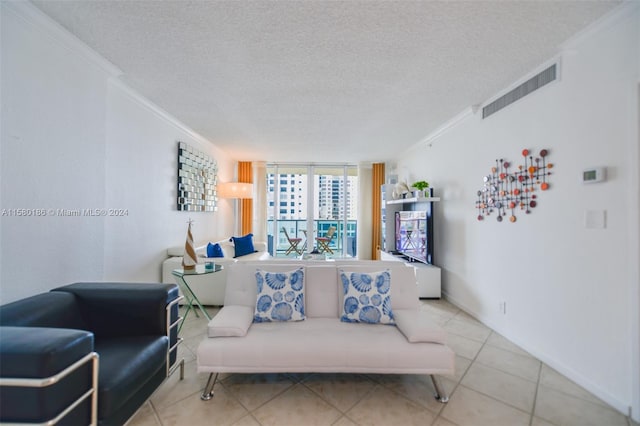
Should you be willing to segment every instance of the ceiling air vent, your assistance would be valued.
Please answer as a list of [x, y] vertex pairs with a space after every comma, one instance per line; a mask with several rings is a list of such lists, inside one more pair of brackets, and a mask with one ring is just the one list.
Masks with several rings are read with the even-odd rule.
[[556, 70], [557, 64], [554, 64], [533, 77], [491, 103], [483, 107], [483, 119], [493, 114], [547, 84], [555, 80], [556, 80]]

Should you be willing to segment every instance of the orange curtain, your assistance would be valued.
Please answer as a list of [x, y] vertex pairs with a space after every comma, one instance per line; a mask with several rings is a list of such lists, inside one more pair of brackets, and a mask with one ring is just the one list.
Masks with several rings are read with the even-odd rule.
[[372, 254], [371, 258], [378, 261], [380, 257], [379, 252], [382, 246], [382, 223], [381, 210], [382, 206], [381, 187], [385, 181], [385, 163], [373, 163], [372, 182]]
[[[253, 212], [253, 199], [241, 199], [240, 202], [241, 230], [241, 235], [245, 235], [252, 232]], [[238, 182], [247, 183], [253, 183], [253, 179], [252, 162], [238, 162]]]

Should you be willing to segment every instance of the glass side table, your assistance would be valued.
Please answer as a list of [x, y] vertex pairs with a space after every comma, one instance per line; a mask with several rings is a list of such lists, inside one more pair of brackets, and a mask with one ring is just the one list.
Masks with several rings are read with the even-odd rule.
[[181, 323], [178, 329], [178, 333], [179, 333], [187, 317], [190, 310], [193, 310], [195, 315], [198, 316], [196, 308], [198, 308], [209, 321], [211, 318], [194, 292], [188, 282], [189, 281], [189, 277], [194, 276], [214, 273], [222, 270], [224, 266], [211, 262], [203, 264], [197, 264], [195, 270], [185, 271], [182, 269], [176, 269], [171, 272], [176, 278], [177, 283], [180, 287], [187, 302], [187, 307]]

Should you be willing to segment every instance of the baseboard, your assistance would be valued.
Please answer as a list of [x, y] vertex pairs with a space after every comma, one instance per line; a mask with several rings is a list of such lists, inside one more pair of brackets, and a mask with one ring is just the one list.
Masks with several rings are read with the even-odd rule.
[[539, 360], [582, 387], [609, 405], [613, 408], [626, 416], [629, 416], [630, 407], [629, 403], [626, 403], [608, 392], [564, 363], [555, 359], [524, 341], [517, 336], [513, 336], [510, 332], [501, 328], [499, 324], [496, 324], [480, 315], [458, 300], [443, 289], [442, 294], [443, 298], [475, 318], [482, 323], [503, 336]]

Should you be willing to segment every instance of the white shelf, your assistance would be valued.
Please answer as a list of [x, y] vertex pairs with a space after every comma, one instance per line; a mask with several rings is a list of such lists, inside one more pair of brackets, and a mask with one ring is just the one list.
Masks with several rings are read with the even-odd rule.
[[428, 202], [436, 202], [440, 201], [440, 197], [422, 197], [418, 198], [415, 197], [411, 198], [397, 199], [386, 201], [386, 204], [402, 204], [407, 203]]

